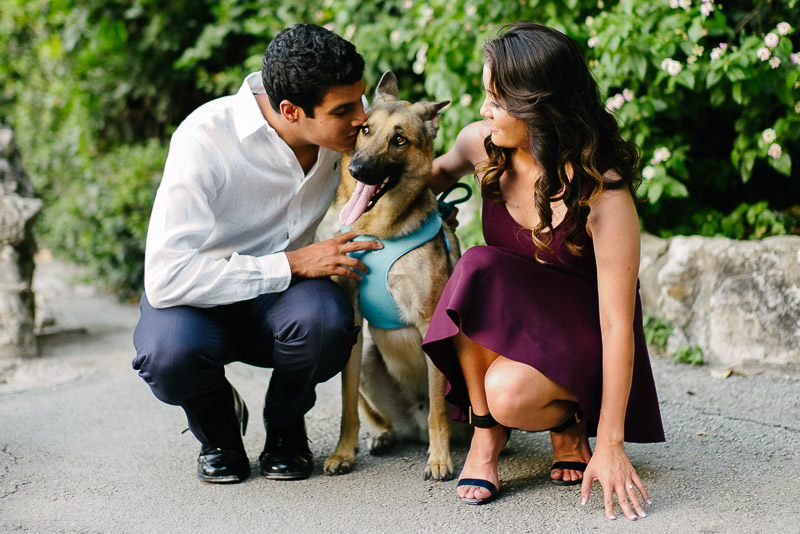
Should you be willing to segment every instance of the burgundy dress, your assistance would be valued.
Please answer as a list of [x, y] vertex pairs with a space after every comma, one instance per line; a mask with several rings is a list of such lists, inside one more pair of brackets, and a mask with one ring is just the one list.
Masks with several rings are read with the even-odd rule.
[[[483, 230], [486, 246], [470, 247], [459, 260], [438, 304], [423, 344], [423, 349], [448, 379], [447, 400], [457, 407], [455, 419], [462, 420], [469, 404], [468, 394], [459, 363], [450, 338], [458, 333], [460, 321], [465, 334], [475, 342], [507, 358], [532, 366], [551, 379], [563, 385], [575, 395], [588, 421], [588, 434], [594, 437], [601, 404], [602, 380], [602, 354], [596, 264], [592, 240], [583, 228], [574, 242], [582, 247], [581, 256], [575, 256], [563, 245], [564, 225], [560, 223], [555, 229], [550, 252], [543, 251], [539, 257], [548, 263], [542, 265], [534, 257], [535, 248], [530, 231], [520, 226], [509, 214], [504, 204], [483, 199]], [[657, 396], [643, 330], [641, 301], [637, 290], [634, 324], [635, 350], [632, 382], [625, 422], [625, 440], [632, 442], [662, 442], [664, 437]]]

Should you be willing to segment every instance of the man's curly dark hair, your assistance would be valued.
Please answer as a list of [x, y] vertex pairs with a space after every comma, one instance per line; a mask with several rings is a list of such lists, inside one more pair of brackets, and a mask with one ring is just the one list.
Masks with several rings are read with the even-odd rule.
[[363, 79], [364, 60], [357, 52], [354, 45], [331, 31], [313, 24], [297, 24], [278, 33], [268, 46], [263, 58], [261, 72], [265, 89], [274, 110], [280, 112], [279, 105], [283, 100], [287, 100], [302, 109], [308, 117], [313, 118], [314, 108], [320, 104], [329, 90], [336, 87], [352, 85]]

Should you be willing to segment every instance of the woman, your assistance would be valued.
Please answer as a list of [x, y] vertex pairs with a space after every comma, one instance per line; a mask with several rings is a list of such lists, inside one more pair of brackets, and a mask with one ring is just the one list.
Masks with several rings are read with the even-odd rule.
[[[637, 279], [640, 247], [639, 225], [633, 197], [638, 159], [635, 147], [621, 138], [616, 120], [601, 104], [597, 86], [576, 43], [554, 29], [531, 23], [516, 23], [486, 45], [483, 78], [486, 95], [480, 114], [486, 119], [463, 128], [452, 150], [434, 161], [433, 190], [442, 190], [472, 171], [480, 181], [483, 198], [483, 231], [487, 245], [468, 249], [455, 268], [434, 315], [422, 348], [449, 379], [448, 400], [469, 414], [475, 430], [456, 493], [468, 504], [484, 504], [494, 497], [499, 487], [498, 456], [513, 428], [529, 431], [550, 430], [555, 460], [550, 476], [559, 485], [581, 484], [582, 504], [588, 500], [592, 482], [597, 479], [603, 488], [606, 516], [614, 520], [613, 493], [628, 519], [646, 516], [640, 496], [649, 504], [649, 496], [624, 451], [623, 441], [661, 442], [664, 436], [643, 330]], [[593, 455], [587, 437], [597, 435]]]

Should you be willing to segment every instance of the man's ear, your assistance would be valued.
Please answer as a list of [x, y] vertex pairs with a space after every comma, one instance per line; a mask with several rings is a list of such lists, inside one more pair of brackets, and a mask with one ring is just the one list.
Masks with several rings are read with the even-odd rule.
[[279, 108], [281, 114], [286, 121], [290, 123], [294, 123], [298, 121], [301, 109], [287, 100], [283, 100], [280, 104]]

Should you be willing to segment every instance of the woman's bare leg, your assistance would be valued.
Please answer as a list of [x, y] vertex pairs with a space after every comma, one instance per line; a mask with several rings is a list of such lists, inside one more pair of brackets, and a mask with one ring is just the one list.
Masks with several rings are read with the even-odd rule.
[[[500, 356], [494, 359], [486, 372], [484, 386], [489, 410], [502, 425], [529, 431], [546, 430], [562, 423], [575, 411], [577, 400], [568, 389], [548, 378], [533, 367]], [[557, 434], [551, 433], [555, 461], [571, 461], [588, 462], [591, 456], [588, 440], [586, 436], [586, 423], [583, 422]], [[556, 469], [551, 472], [551, 478], [568, 481], [582, 479], [581, 471]]]
[[[477, 415], [486, 415], [490, 413], [484, 387], [486, 372], [499, 355], [474, 342], [460, 331], [453, 339], [454, 344], [465, 380], [473, 413]], [[459, 479], [470, 478], [487, 480], [499, 488], [499, 480], [497, 463], [499, 454], [505, 444], [507, 435], [505, 429], [499, 425], [492, 428], [475, 428], [469, 451]], [[460, 498], [486, 499], [491, 495], [487, 489], [473, 486], [459, 486], [456, 491]]]

